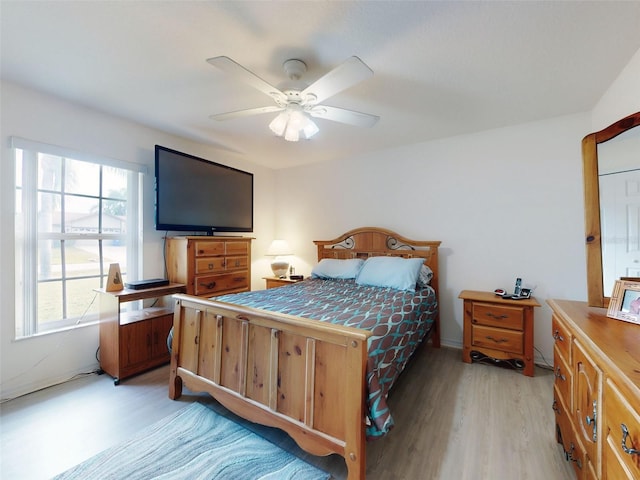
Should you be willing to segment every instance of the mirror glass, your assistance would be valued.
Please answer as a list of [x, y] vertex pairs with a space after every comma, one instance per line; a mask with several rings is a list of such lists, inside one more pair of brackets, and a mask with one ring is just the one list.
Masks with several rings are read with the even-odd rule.
[[640, 277], [640, 126], [627, 131], [608, 141], [598, 144], [597, 148], [598, 160], [598, 181], [599, 187], [603, 288], [603, 296], [610, 297], [616, 280], [622, 277]]

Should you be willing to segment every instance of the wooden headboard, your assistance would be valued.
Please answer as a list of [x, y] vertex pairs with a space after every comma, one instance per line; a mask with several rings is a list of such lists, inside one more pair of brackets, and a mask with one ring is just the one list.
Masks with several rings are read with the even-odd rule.
[[365, 259], [372, 256], [399, 256], [407, 258], [418, 257], [424, 258], [425, 265], [429, 266], [433, 272], [432, 286], [438, 295], [438, 248], [441, 243], [440, 241], [417, 241], [408, 239], [392, 231], [374, 227], [362, 227], [347, 232], [335, 239], [326, 241], [318, 240], [314, 242], [318, 249], [318, 261], [324, 258], [333, 258], [340, 259], [361, 258]]

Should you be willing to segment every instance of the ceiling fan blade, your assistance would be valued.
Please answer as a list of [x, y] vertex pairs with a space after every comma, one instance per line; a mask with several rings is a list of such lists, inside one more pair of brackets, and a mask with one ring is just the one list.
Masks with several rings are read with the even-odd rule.
[[224, 56], [220, 56], [207, 59], [207, 62], [213, 66], [231, 75], [264, 93], [277, 101], [286, 102], [287, 98], [285, 94], [247, 69], [228, 57]]
[[316, 104], [372, 76], [374, 72], [363, 62], [357, 56], [353, 56], [326, 74], [301, 92], [301, 98], [307, 98], [311, 96], [316, 97], [306, 102], [310, 104]]
[[378, 116], [340, 108], [323, 105], [314, 107], [307, 112], [313, 117], [330, 120], [337, 122], [348, 124], [360, 127], [371, 127], [381, 118]]
[[276, 112], [284, 110], [284, 107], [274, 106], [267, 106], [265, 107], [261, 107], [230, 112], [218, 114], [210, 115], [209, 118], [220, 121], [227, 120], [249, 116], [261, 114], [266, 113]]

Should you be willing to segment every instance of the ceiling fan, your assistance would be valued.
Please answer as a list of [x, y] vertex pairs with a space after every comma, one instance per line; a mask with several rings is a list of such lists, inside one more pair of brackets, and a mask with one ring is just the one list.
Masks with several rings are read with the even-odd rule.
[[280, 112], [270, 124], [270, 129], [277, 135], [289, 141], [298, 141], [301, 135], [308, 139], [317, 133], [319, 129], [311, 117], [329, 120], [361, 127], [371, 127], [379, 120], [378, 116], [321, 104], [324, 100], [372, 76], [373, 72], [359, 57], [353, 56], [308, 86], [300, 81], [308, 66], [300, 59], [291, 59], [284, 62], [283, 68], [291, 82], [277, 89], [227, 56], [219, 56], [206, 60], [212, 65], [266, 94], [274, 101], [275, 105], [242, 110], [211, 115], [210, 118], [217, 120], [226, 120], [265, 113]]

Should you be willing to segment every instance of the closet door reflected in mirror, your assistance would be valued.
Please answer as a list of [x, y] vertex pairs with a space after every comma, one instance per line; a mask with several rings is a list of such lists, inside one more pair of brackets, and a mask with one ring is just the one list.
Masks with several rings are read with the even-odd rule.
[[640, 127], [640, 111], [627, 117], [598, 132], [586, 136], [583, 140], [583, 150], [585, 193], [585, 216], [587, 257], [588, 301], [590, 306], [607, 307], [616, 280], [622, 277], [640, 277]]

